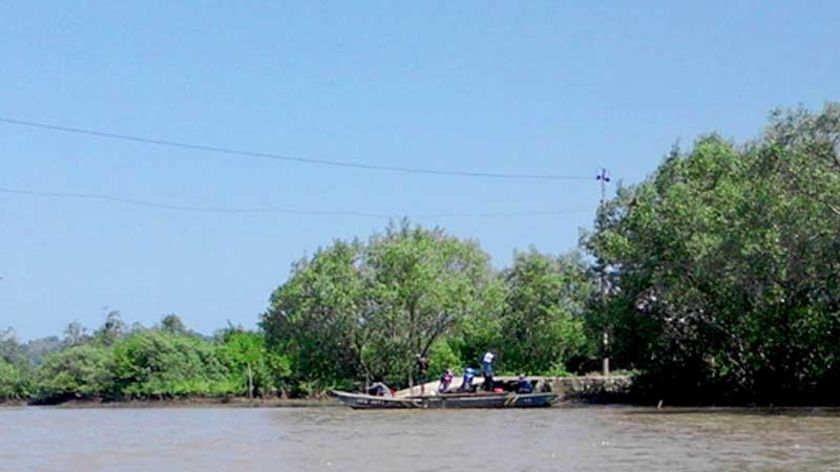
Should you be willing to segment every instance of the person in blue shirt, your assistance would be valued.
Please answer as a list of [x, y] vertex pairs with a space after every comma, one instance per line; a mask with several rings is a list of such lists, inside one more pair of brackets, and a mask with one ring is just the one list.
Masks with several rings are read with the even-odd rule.
[[533, 385], [524, 375], [520, 375], [517, 382], [517, 393], [533, 393]]
[[470, 367], [465, 368], [462, 383], [459, 390], [462, 392], [467, 392], [472, 390], [472, 382], [476, 374], [476, 370]]

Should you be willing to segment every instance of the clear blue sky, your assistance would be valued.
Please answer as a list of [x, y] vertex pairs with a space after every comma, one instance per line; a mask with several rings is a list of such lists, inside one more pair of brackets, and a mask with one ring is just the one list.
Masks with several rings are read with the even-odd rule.
[[[601, 165], [626, 182], [637, 182], [652, 171], [676, 140], [688, 146], [699, 134], [715, 130], [738, 141], [757, 135], [772, 107], [802, 104], [813, 109], [840, 97], [840, 5], [837, 1], [567, 2], [178, 2], [146, 0], [134, 2], [8, 1], [0, 4], [0, 116], [172, 140], [305, 157], [437, 169], [593, 175]], [[104, 307], [120, 310], [126, 320], [152, 324], [165, 313], [177, 312], [191, 328], [208, 333], [230, 321], [253, 327], [272, 290], [288, 277], [290, 262], [337, 238], [365, 237], [385, 226], [387, 220], [363, 217], [188, 213], [105, 202], [0, 194], [0, 327], [13, 326], [23, 339], [59, 333], [72, 320], [95, 328], [104, 321]], [[98, 193], [178, 205], [245, 207], [272, 205], [303, 210], [344, 210], [413, 216], [447, 212], [477, 213], [571, 211], [553, 216], [428, 218], [422, 224], [440, 224], [456, 236], [478, 239], [500, 268], [510, 262], [513, 251], [531, 246], [555, 254], [575, 247], [580, 229], [590, 227], [599, 194], [597, 182], [533, 182], [396, 174], [250, 159], [81, 136], [0, 124], [0, 186], [33, 191]]]

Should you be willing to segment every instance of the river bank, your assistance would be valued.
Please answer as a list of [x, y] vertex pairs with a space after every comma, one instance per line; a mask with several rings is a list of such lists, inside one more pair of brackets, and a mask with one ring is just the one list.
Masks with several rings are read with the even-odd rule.
[[[632, 375], [611, 375], [607, 376], [590, 374], [583, 376], [551, 377], [530, 377], [561, 396], [558, 406], [569, 407], [592, 405], [605, 405], [670, 408], [747, 408], [770, 409], [793, 408], [838, 408], [837, 402], [825, 401], [775, 402], [739, 401], [716, 401], [712, 398], [705, 401], [687, 401], [663, 395], [657, 395], [646, 389], [638, 388], [636, 377]], [[187, 396], [183, 397], [152, 399], [108, 400], [96, 398], [88, 399], [73, 399], [62, 402], [45, 404], [27, 400], [12, 400], [0, 401], [0, 408], [33, 406], [42, 407], [72, 409], [108, 408], [286, 408], [313, 407], [334, 407], [341, 406], [340, 402], [332, 396], [323, 396], [303, 398], [291, 398], [269, 397], [264, 398]], [[406, 389], [396, 392], [397, 397], [420, 393], [416, 386], [413, 390]], [[438, 385], [436, 381], [425, 384], [425, 392], [436, 392]], [[498, 376], [496, 381], [514, 381], [516, 377]]]
[[226, 397], [222, 398], [206, 397], [189, 397], [187, 398], [119, 400], [85, 399], [79, 399], [53, 404], [42, 404], [21, 400], [0, 402], [0, 408], [38, 407], [72, 409], [109, 408], [194, 408], [198, 407], [217, 408], [270, 408], [281, 407], [285, 408], [318, 407], [331, 407], [340, 406], [339, 402], [333, 398], [302, 398], [298, 399], [270, 398]]

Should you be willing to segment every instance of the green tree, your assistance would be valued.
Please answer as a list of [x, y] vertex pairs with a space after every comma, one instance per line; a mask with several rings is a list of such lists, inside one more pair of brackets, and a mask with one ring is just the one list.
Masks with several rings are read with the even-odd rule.
[[33, 366], [37, 366], [41, 364], [46, 356], [50, 354], [61, 350], [65, 345], [59, 337], [55, 335], [31, 340], [22, 346], [26, 358], [29, 364]]
[[262, 317], [261, 326], [266, 334], [266, 340], [271, 352], [289, 359], [296, 382], [312, 386], [316, 391], [351, 382], [364, 371], [361, 354], [367, 338], [366, 309], [363, 293], [364, 282], [359, 269], [362, 247], [358, 242], [349, 243], [337, 241], [329, 248], [318, 250], [312, 258], [299, 261], [294, 265], [289, 280], [272, 293], [269, 310]]
[[444, 338], [435, 342], [431, 347], [429, 352], [430, 372], [432, 379], [439, 378], [447, 369], [451, 369], [456, 372], [465, 367], [463, 362], [457, 352], [452, 346], [448, 339]]
[[462, 321], [483, 310], [485, 294], [497, 284], [488, 257], [475, 243], [462, 241], [447, 235], [441, 229], [429, 230], [403, 223], [388, 228], [384, 234], [372, 236], [368, 243], [338, 241], [328, 248], [319, 250], [312, 258], [297, 263], [289, 280], [275, 291], [261, 325], [266, 332], [269, 345], [273, 351], [288, 355], [292, 361], [293, 370], [301, 382], [325, 387], [357, 381], [380, 379], [400, 384], [410, 381], [416, 352], [427, 356], [436, 342], [441, 341]]
[[127, 328], [121, 317], [120, 312], [116, 310], [110, 310], [106, 316], [106, 320], [100, 328], [94, 332], [93, 337], [95, 340], [105, 346], [109, 346], [111, 345], [126, 334]]
[[10, 327], [0, 331], [0, 359], [13, 364], [20, 362], [23, 356], [22, 348], [13, 329]]
[[746, 398], [773, 401], [800, 401], [810, 395], [827, 394], [840, 380], [840, 368], [835, 361], [840, 355], [840, 237], [840, 156], [840, 106], [831, 103], [818, 115], [801, 110], [775, 113], [764, 136], [741, 147], [715, 136], [702, 137], [688, 153], [673, 152], [652, 177], [635, 188], [625, 189], [599, 216], [597, 232], [587, 243], [600, 262], [618, 269], [618, 288], [600, 309], [617, 316], [605, 322], [610, 325], [629, 324], [628, 339], [614, 336], [619, 344], [643, 345], [645, 349], [626, 349], [625, 353], [642, 352], [634, 361], [650, 371], [658, 389], [686, 398]]
[[172, 334], [185, 334], [188, 332], [185, 325], [179, 316], [173, 313], [174, 314], [169, 314], [162, 317], [160, 325], [160, 329], [165, 332]]
[[494, 289], [488, 291], [484, 300], [483, 308], [478, 312], [459, 320], [452, 333], [446, 338], [446, 342], [458, 355], [460, 367], [476, 367], [482, 355], [487, 351], [500, 352], [508, 341], [506, 335], [503, 331], [501, 320], [501, 315], [504, 309], [504, 287], [502, 283], [496, 283]]
[[112, 376], [113, 364], [111, 354], [106, 348], [89, 345], [80, 345], [71, 347], [63, 351], [49, 355], [36, 372], [34, 386], [36, 399], [41, 402], [58, 402], [74, 399], [88, 399], [105, 397], [111, 394], [113, 387], [113, 380]]
[[216, 396], [237, 393], [237, 386], [230, 382], [228, 370], [219, 359], [215, 345], [196, 336], [186, 335], [178, 335], [163, 331], [150, 330], [132, 335], [116, 342], [113, 347], [115, 392], [121, 397], [162, 399], [188, 395], [207, 396]]
[[26, 375], [22, 369], [0, 357], [0, 402], [7, 400], [19, 400], [27, 398], [29, 394], [29, 387]]
[[264, 334], [251, 332], [240, 329], [229, 329], [222, 334], [218, 354], [220, 359], [230, 372], [231, 383], [237, 385], [240, 394], [252, 396], [256, 395], [263, 396], [275, 393], [278, 385], [283, 386], [291, 373], [288, 359], [270, 352], [266, 348]]
[[370, 305], [374, 307], [369, 316], [377, 347], [388, 354], [382, 358], [388, 361], [387, 373], [396, 379], [403, 378], [412, 383], [415, 354], [428, 355], [432, 346], [448, 334], [463, 320], [476, 315], [484, 308], [484, 295], [494, 288], [495, 276], [489, 262], [489, 257], [475, 242], [458, 240], [438, 228], [430, 230], [404, 222], [390, 226], [385, 233], [371, 238], [367, 248], [364, 268]]
[[29, 383], [30, 371], [24, 347], [19, 342], [15, 332], [11, 327], [0, 332], [0, 401], [7, 400], [18, 400], [26, 398], [29, 393]]
[[501, 329], [505, 336], [501, 359], [505, 369], [522, 372], [546, 373], [551, 372], [565, 372], [567, 363], [574, 357], [584, 357], [587, 341], [582, 317], [587, 303], [594, 292], [595, 285], [581, 256], [573, 253], [559, 258], [541, 254], [532, 248], [529, 252], [516, 253], [512, 267], [503, 273], [507, 288], [504, 312], [501, 321]]
[[78, 346], [90, 341], [91, 338], [87, 329], [81, 323], [74, 321], [67, 326], [64, 331], [65, 338], [64, 339], [65, 344], [69, 346]]

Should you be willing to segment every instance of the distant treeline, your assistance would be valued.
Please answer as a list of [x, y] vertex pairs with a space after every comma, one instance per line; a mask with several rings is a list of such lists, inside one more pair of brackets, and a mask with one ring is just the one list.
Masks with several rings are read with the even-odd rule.
[[31, 401], [37, 403], [56, 403], [74, 399], [87, 400], [171, 399], [178, 397], [211, 397], [263, 395], [273, 391], [274, 380], [270, 376], [275, 372], [283, 373], [289, 366], [269, 364], [275, 357], [265, 351], [263, 334], [229, 327], [208, 338], [187, 330], [176, 315], [166, 315], [158, 326], [148, 329], [137, 324], [128, 329], [117, 311], [109, 313], [103, 326], [91, 333], [76, 323], [69, 325], [62, 340], [55, 336], [19, 344], [9, 330], [0, 339], [0, 399]]
[[166, 316], [156, 328], [126, 327], [117, 313], [110, 313], [103, 326], [90, 334], [76, 324], [69, 326], [63, 339], [49, 338], [20, 345], [10, 331], [0, 341], [0, 398], [53, 402], [76, 398], [128, 399], [170, 398], [180, 396], [317, 395], [331, 388], [353, 388], [377, 380], [401, 387], [416, 381], [415, 354], [431, 359], [431, 375], [475, 365], [484, 350], [496, 352], [499, 372], [559, 375], [597, 370], [604, 355], [611, 357], [613, 367], [637, 371], [641, 393], [672, 402], [833, 402], [840, 376], [840, 104], [828, 104], [819, 114], [800, 110], [774, 112], [765, 131], [755, 140], [740, 145], [715, 135], [700, 137], [688, 151], [674, 149], [651, 176], [637, 185], [623, 187], [595, 214], [595, 229], [581, 238], [580, 250], [556, 257], [530, 250], [517, 253], [510, 267], [497, 271], [477, 242], [457, 239], [439, 228], [425, 228], [402, 221], [365, 240], [338, 241], [295, 263], [288, 279], [273, 292], [257, 333], [229, 327], [208, 338], [188, 331], [176, 316]]

